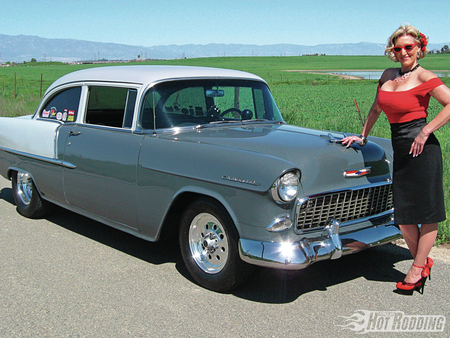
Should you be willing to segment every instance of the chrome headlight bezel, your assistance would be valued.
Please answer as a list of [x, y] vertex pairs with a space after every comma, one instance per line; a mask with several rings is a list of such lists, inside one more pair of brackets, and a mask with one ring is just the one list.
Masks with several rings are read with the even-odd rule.
[[298, 170], [293, 170], [285, 173], [276, 180], [273, 184], [271, 190], [272, 196], [275, 202], [279, 204], [284, 204], [289, 203], [296, 199], [299, 191], [301, 174]]

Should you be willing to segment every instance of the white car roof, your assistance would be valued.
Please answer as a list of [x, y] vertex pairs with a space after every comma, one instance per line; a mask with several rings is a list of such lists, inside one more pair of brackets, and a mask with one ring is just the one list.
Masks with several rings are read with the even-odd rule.
[[97, 67], [76, 71], [63, 76], [57, 80], [45, 91], [48, 92], [57, 87], [65, 84], [77, 82], [90, 82], [94, 81], [107, 82], [129, 83], [145, 85], [157, 81], [173, 79], [215, 78], [223, 78], [246, 79], [261, 81], [265, 83], [263, 79], [253, 74], [241, 71], [226, 69], [205, 67], [183, 66], [160, 66], [152, 65], [134, 66], [119, 66]]

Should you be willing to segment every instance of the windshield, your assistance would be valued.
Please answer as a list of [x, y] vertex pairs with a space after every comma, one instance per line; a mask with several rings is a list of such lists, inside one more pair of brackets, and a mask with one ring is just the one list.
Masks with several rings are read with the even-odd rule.
[[267, 86], [263, 83], [255, 81], [235, 80], [189, 80], [165, 82], [157, 85], [150, 89], [145, 95], [141, 110], [140, 126], [145, 129], [155, 129], [199, 125], [211, 123], [266, 120], [283, 122], [283, 120]]

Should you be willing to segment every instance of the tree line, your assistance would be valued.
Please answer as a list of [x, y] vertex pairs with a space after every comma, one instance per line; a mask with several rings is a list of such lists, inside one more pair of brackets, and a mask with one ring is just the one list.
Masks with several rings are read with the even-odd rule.
[[450, 54], [450, 49], [448, 45], [444, 45], [441, 49], [431, 50], [428, 52], [431, 54]]

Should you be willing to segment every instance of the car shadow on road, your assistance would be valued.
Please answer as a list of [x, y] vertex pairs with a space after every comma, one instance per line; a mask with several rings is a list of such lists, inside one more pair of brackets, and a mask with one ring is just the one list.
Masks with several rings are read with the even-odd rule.
[[[380, 247], [369, 249], [353, 255], [345, 256], [337, 260], [318, 262], [305, 269], [295, 271], [291, 271], [261, 268], [257, 268], [248, 281], [238, 289], [231, 292], [236, 297], [262, 303], [289, 303], [310, 292], [319, 291], [326, 291], [329, 287], [343, 283], [362, 277], [368, 280], [394, 283], [404, 278], [404, 274], [395, 269], [394, 265], [400, 261], [412, 259], [408, 249], [392, 244], [388, 244]], [[55, 224], [85, 237], [134, 257], [152, 264], [175, 263], [176, 271], [194, 284], [195, 282], [188, 272], [183, 262], [179, 248], [177, 238], [159, 242], [149, 242], [62, 208], [57, 207], [46, 219]], [[11, 188], [3, 188], [1, 192], [0, 198], [14, 205]]]
[[106, 225], [70, 211], [58, 207], [53, 213], [46, 218], [48, 220], [57, 225], [102, 244], [152, 264], [158, 265], [168, 263], [182, 264], [182, 258], [179, 250], [177, 241], [173, 241], [168, 240], [156, 242], [150, 242]]
[[12, 190], [11, 188], [3, 188], [0, 192], [0, 199], [2, 199], [9, 203], [13, 205], [15, 205], [13, 197]]
[[[231, 292], [235, 297], [263, 303], [289, 303], [310, 292], [319, 291], [326, 291], [329, 287], [343, 283], [362, 277], [368, 280], [394, 283], [403, 279], [405, 275], [394, 268], [396, 262], [412, 259], [408, 249], [391, 244], [380, 247], [369, 249], [353, 255], [345, 256], [336, 260], [319, 262], [303, 270], [291, 271], [262, 268], [256, 268], [254, 273], [243, 286]], [[62, 227], [149, 263], [156, 264], [175, 263], [176, 271], [193, 284], [196, 284], [185, 266], [179, 249], [177, 237], [172, 240], [157, 242], [149, 242], [97, 222], [80, 215], [59, 208], [48, 220]]]
[[[177, 241], [170, 241], [150, 242], [111, 227], [60, 207], [55, 207], [51, 214], [46, 217], [47, 220], [63, 228], [125, 253], [152, 264], [176, 263], [183, 264]], [[11, 188], [3, 188], [0, 192], [0, 199], [4, 200], [12, 205], [15, 205]], [[187, 270], [183, 273], [188, 276]]]

